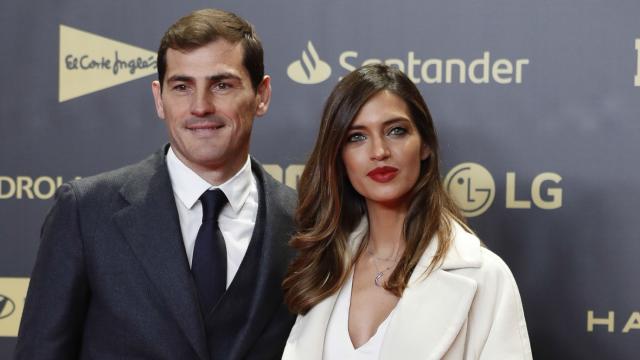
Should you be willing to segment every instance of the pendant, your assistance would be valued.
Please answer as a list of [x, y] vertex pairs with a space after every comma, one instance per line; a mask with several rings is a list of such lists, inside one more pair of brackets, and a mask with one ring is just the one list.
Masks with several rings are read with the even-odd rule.
[[381, 285], [380, 281], [384, 275], [383, 272], [377, 272], [374, 282], [376, 286], [381, 287], [382, 287], [382, 283]]

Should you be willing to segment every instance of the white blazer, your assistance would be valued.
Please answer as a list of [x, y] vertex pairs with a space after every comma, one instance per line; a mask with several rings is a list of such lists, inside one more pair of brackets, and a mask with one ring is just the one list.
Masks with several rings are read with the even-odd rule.
[[[381, 349], [380, 360], [437, 359], [480, 359], [493, 360], [532, 359], [530, 345], [521, 301], [516, 283], [507, 265], [496, 255], [481, 245], [479, 239], [455, 223], [453, 243], [442, 264], [425, 278], [424, 273], [436, 251], [438, 241], [434, 238], [417, 265], [390, 321]], [[328, 323], [337, 298], [337, 293], [314, 306], [306, 315], [298, 317], [287, 341], [282, 360], [321, 360]], [[368, 224], [365, 218], [350, 236], [352, 251], [357, 248], [367, 230]]]

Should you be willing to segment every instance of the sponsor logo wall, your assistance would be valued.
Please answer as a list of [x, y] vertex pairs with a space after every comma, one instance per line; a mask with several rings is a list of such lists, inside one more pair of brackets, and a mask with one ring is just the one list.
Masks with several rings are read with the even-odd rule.
[[[340, 78], [364, 63], [386, 63], [404, 70], [424, 94], [438, 129], [443, 155], [442, 174], [445, 186], [486, 245], [501, 256], [510, 267], [520, 287], [535, 359], [638, 359], [640, 335], [639, 241], [636, 204], [640, 203], [638, 157], [640, 149], [640, 2], [627, 1], [615, 4], [582, 1], [517, 3], [492, 0], [473, 2], [376, 1], [267, 3], [252, 0], [243, 2], [217, 1], [215, 6], [236, 12], [254, 23], [266, 48], [266, 69], [273, 79], [273, 99], [268, 115], [255, 121], [252, 153], [276, 179], [295, 188], [316, 135], [323, 101]], [[155, 49], [168, 25], [191, 10], [214, 5], [208, 2], [139, 1], [128, 5], [97, 1], [61, 0], [48, 6], [29, 1], [0, 4], [3, 55], [0, 65], [5, 82], [0, 99], [0, 294], [0, 358], [11, 358], [31, 271], [39, 243], [39, 229], [61, 183], [136, 162], [163, 145], [167, 134], [153, 107], [150, 85], [156, 74]]]

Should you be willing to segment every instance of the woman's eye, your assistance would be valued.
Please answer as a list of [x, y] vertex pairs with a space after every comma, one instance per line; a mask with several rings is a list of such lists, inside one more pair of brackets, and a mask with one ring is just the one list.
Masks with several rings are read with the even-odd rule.
[[349, 135], [349, 136], [347, 140], [349, 142], [357, 142], [365, 140], [366, 138], [363, 134], [357, 133]]
[[405, 128], [401, 127], [393, 127], [388, 133], [388, 135], [397, 135], [395, 136], [402, 135], [403, 135], [408, 132], [407, 131]]

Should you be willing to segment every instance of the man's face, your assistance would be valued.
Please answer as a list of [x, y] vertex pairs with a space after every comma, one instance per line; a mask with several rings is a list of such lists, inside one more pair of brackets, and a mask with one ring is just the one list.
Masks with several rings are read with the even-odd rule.
[[166, 55], [166, 71], [162, 91], [158, 81], [153, 82], [152, 87], [157, 113], [166, 122], [171, 145], [178, 158], [198, 174], [208, 180], [218, 183], [224, 182], [241, 168], [248, 155], [251, 130], [254, 117], [264, 115], [268, 109], [271, 89], [269, 76], [265, 76], [255, 92], [252, 86], [248, 70], [242, 65], [244, 53], [241, 43], [233, 44], [223, 39], [219, 39], [201, 47], [187, 52], [168, 48]]

